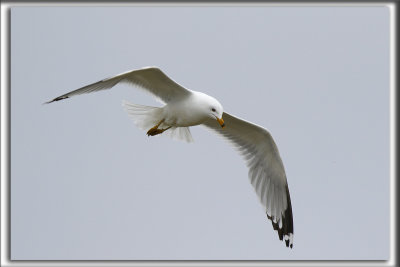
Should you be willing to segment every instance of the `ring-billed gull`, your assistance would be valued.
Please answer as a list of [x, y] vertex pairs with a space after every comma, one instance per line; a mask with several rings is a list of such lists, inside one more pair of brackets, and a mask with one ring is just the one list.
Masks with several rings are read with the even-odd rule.
[[152, 107], [123, 102], [123, 105], [138, 127], [147, 130], [147, 135], [152, 136], [167, 132], [172, 137], [190, 142], [193, 141], [189, 128], [190, 126], [203, 125], [213, 130], [227, 139], [234, 145], [245, 159], [249, 169], [249, 178], [266, 212], [267, 218], [271, 220], [273, 227], [278, 233], [280, 240], [285, 240], [286, 246], [293, 248], [293, 222], [291, 202], [285, 171], [278, 149], [270, 133], [264, 128], [224, 112], [221, 104], [214, 98], [203, 93], [187, 89], [173, 81], [157, 67], [148, 67], [126, 72], [83, 87], [55, 98], [47, 103], [62, 100], [76, 95], [109, 89], [121, 82], [125, 82], [134, 85], [151, 93], [165, 104], [163, 107]]

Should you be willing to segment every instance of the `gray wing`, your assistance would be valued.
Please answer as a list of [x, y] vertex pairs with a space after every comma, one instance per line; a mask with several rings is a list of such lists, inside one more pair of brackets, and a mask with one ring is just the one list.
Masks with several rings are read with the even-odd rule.
[[55, 98], [45, 103], [49, 103], [61, 100], [77, 95], [109, 89], [121, 82], [132, 84], [146, 90], [165, 103], [167, 103], [174, 99], [190, 94], [191, 91], [183, 87], [171, 79], [158, 68], [156, 67], [149, 67], [141, 69], [129, 71], [97, 82], [83, 87], [70, 92]]
[[277, 147], [271, 135], [266, 129], [238, 118], [227, 113], [223, 113], [223, 117], [226, 126], [223, 128], [213, 120], [206, 121], [204, 125], [210, 128], [230, 141], [239, 151], [246, 161], [249, 168], [249, 179], [257, 194], [259, 199], [264, 207], [268, 218], [272, 221], [273, 228], [277, 230], [280, 240], [285, 240], [286, 246], [292, 248], [293, 244], [293, 217], [290, 196], [284, 167]]

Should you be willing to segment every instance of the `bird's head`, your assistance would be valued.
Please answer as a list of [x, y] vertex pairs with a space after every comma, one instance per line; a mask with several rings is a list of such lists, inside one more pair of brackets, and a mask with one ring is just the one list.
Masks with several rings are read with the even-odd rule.
[[203, 106], [204, 108], [204, 112], [208, 115], [206, 116], [216, 120], [220, 125], [222, 128], [226, 126], [222, 117], [223, 113], [223, 108], [219, 101], [212, 97], [207, 95], [205, 95], [205, 101]]

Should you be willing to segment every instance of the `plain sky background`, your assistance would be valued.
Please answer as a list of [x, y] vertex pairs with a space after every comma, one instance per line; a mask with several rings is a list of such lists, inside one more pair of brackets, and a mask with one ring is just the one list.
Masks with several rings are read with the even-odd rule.
[[[268, 7], [254, 7], [36, 7], [20, 7], [11, 9], [11, 255], [13, 260], [182, 260], [385, 260], [389, 256], [389, 9], [384, 7]], [[76, 97], [47, 105], [42, 103], [79, 87], [125, 71], [146, 66], [157, 66], [181, 85], [217, 97], [228, 112], [265, 127], [271, 132], [277, 144], [285, 166], [292, 200], [294, 223], [294, 249], [286, 248], [267, 218], [247, 177], [247, 167], [236, 151], [219, 137], [200, 126], [191, 128], [195, 143], [189, 144], [161, 136], [150, 138], [135, 126], [121, 105], [123, 98], [134, 103], [160, 106], [152, 97], [128, 86], [119, 85], [111, 90]]]

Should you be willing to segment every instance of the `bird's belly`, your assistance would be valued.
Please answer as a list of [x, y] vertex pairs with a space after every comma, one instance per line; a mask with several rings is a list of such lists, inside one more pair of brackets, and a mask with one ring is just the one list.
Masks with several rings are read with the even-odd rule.
[[180, 117], [170, 118], [166, 118], [165, 123], [172, 126], [179, 127], [186, 127], [193, 126], [201, 124], [205, 121], [204, 118], [200, 118], [189, 116], [184, 116], [186, 117], [181, 116]]
[[198, 125], [204, 122], [207, 118], [202, 115], [195, 112], [191, 112], [191, 110], [187, 108], [188, 112], [182, 112], [183, 109], [176, 110], [170, 109], [166, 109], [165, 112], [165, 117], [164, 115], [165, 120], [164, 123], [171, 126], [176, 127], [186, 127]]

